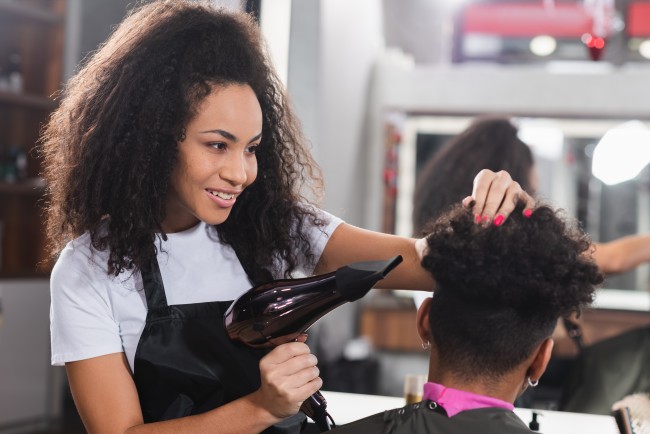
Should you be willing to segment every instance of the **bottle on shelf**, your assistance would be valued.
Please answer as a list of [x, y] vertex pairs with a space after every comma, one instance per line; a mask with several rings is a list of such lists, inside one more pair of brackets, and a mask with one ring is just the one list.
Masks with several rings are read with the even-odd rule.
[[0, 152], [0, 182], [13, 183], [26, 179], [27, 175], [27, 156], [25, 150], [18, 146], [12, 145]]
[[8, 89], [13, 92], [19, 93], [23, 93], [23, 85], [22, 60], [21, 53], [17, 50], [13, 50], [10, 54], [8, 60], [6, 69], [7, 69], [6, 73], [8, 81]]
[[6, 66], [5, 67], [4, 63], [0, 63], [0, 92], [6, 92], [10, 90], [10, 84]]
[[16, 160], [14, 162], [16, 170], [16, 176], [17, 180], [24, 181], [27, 177], [27, 154], [23, 148], [17, 147], [16, 146], [14, 155]]

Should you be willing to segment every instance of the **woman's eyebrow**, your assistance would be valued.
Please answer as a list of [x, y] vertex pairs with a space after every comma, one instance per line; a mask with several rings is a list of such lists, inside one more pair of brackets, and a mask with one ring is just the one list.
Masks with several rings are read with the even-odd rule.
[[[229, 140], [233, 141], [234, 142], [238, 141], [237, 137], [233, 134], [227, 131], [219, 129], [214, 129], [216, 130], [210, 130], [199, 132], [202, 134], [209, 133], [213, 133], [218, 134]], [[248, 143], [251, 143], [261, 138], [262, 134], [261, 132], [258, 134], [250, 139]]]
[[262, 135], [261, 131], [260, 133], [255, 136], [249, 140], [248, 144], [250, 144], [260, 139]]

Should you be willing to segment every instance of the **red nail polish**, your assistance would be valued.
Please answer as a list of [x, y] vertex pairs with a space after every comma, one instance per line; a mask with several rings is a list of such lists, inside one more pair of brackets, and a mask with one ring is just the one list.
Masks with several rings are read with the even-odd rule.
[[490, 219], [489, 216], [485, 215], [484, 215], [482, 220], [483, 220], [484, 223], [489, 223]]
[[523, 215], [527, 218], [530, 218], [533, 212], [533, 210], [531, 209], [527, 209], [523, 211]]
[[481, 222], [481, 216], [482, 215], [478, 214], [476, 216], [476, 222], [477, 224]]
[[503, 223], [505, 219], [503, 215], [500, 214], [496, 216], [494, 220], [494, 225], [497, 226], [501, 226]]

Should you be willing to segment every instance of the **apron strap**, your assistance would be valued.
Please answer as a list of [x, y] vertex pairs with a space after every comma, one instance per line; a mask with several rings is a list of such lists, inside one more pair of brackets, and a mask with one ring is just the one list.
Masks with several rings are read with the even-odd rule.
[[[147, 306], [149, 310], [168, 307], [164, 286], [156, 255], [149, 261], [149, 263], [142, 267], [141, 271], [146, 298]], [[246, 261], [235, 245], [230, 245], [234, 251], [251, 284], [255, 286], [272, 281], [274, 276], [266, 269], [262, 269], [255, 273], [254, 266], [250, 261]], [[263, 275], [255, 278], [259, 274]]]
[[141, 271], [148, 310], [152, 310], [160, 308], [166, 308], [168, 305], [166, 297], [162, 278], [156, 256], [154, 256], [149, 263], [144, 266]]

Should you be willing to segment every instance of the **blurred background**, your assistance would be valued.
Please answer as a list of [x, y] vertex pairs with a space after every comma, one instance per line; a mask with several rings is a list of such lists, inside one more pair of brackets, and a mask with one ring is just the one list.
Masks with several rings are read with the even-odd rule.
[[[650, 0], [527, 0], [293, 0], [214, 1], [226, 7], [246, 10], [256, 15], [316, 158], [322, 168], [326, 187], [324, 209], [355, 225], [410, 236], [413, 192], [418, 171], [436, 151], [480, 114], [502, 114], [514, 117], [535, 155], [540, 184], [537, 194], [576, 217], [596, 241], [604, 242], [626, 235], [650, 232], [650, 85]], [[41, 204], [43, 189], [38, 155], [34, 152], [40, 128], [57, 104], [55, 95], [83, 58], [100, 44], [135, 2], [122, 0], [0, 0], [0, 432], [80, 431], [62, 369], [49, 366], [49, 292]], [[374, 291], [361, 302], [337, 309], [313, 327], [309, 342], [319, 359], [327, 390], [400, 396], [406, 373], [427, 373], [427, 357], [414, 330], [414, 302], [408, 292]], [[649, 322], [649, 268], [645, 266], [608, 279], [595, 307], [583, 316], [585, 339], [588, 344]], [[553, 408], [576, 349], [560, 328], [554, 368], [544, 378], [537, 396], [527, 405]]]

